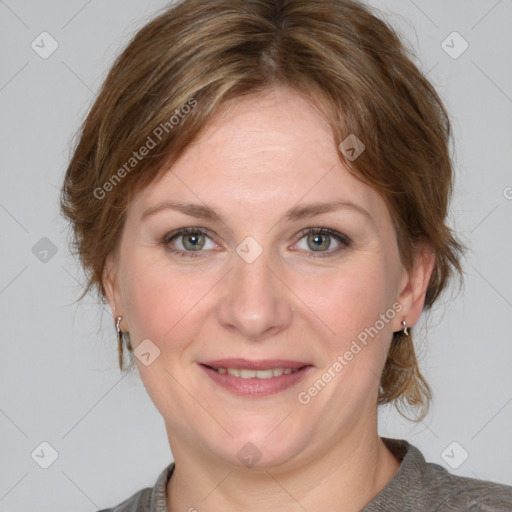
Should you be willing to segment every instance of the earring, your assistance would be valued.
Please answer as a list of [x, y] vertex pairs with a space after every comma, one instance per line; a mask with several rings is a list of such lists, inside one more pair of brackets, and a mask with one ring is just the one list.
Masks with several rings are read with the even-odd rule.
[[122, 319], [121, 315], [116, 318], [115, 326], [119, 343], [122, 343], [122, 332], [120, 328], [120, 323]]
[[126, 345], [127, 349], [131, 351], [132, 347], [128, 332], [123, 332], [120, 328], [120, 323], [123, 317], [119, 316], [116, 318], [116, 322], [115, 324], [118, 340], [118, 345], [121, 351], [124, 343]]
[[408, 330], [407, 323], [405, 320], [401, 322], [403, 327], [403, 332], [405, 336], [409, 336], [409, 332]]

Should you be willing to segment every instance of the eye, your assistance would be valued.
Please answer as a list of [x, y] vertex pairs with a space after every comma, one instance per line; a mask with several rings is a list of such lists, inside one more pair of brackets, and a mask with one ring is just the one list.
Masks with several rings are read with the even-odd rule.
[[209, 236], [207, 231], [201, 228], [185, 228], [168, 234], [164, 236], [161, 242], [167, 250], [180, 256], [197, 257], [203, 249], [213, 249], [215, 245]]
[[[326, 256], [336, 254], [350, 246], [350, 239], [345, 235], [336, 231], [326, 228], [308, 228], [300, 233], [301, 237], [297, 245], [301, 250], [305, 250], [306, 252], [327, 253]], [[325, 257], [322, 255], [314, 255], [306, 254], [307, 257]], [[301, 244], [303, 239], [306, 243]]]
[[[300, 238], [296, 245], [300, 250], [305, 252], [304, 256], [309, 257], [322, 257], [331, 256], [340, 252], [350, 246], [351, 241], [346, 235], [327, 228], [309, 228], [304, 230], [300, 234]], [[199, 257], [204, 250], [210, 250], [215, 249], [216, 245], [213, 241], [208, 231], [202, 228], [191, 227], [182, 229], [166, 234], [161, 241], [167, 251], [185, 257]], [[307, 254], [308, 252], [318, 253], [317, 255]], [[305, 248], [302, 241], [305, 240]]]

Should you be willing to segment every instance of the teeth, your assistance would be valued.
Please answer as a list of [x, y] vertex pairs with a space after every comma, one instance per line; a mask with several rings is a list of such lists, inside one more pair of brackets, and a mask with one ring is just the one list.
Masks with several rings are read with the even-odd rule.
[[260, 370], [243, 369], [231, 368], [216, 368], [214, 369], [220, 373], [227, 373], [232, 376], [242, 378], [251, 378], [268, 379], [274, 377], [288, 374], [297, 372], [299, 369], [283, 368], [279, 368]]

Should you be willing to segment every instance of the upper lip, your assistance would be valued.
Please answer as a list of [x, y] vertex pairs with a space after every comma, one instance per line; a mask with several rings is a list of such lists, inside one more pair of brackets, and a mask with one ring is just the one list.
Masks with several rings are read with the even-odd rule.
[[199, 363], [216, 368], [230, 368], [243, 369], [258, 370], [280, 368], [288, 368], [295, 369], [310, 365], [309, 363], [303, 362], [280, 359], [272, 359], [250, 360], [239, 358], [230, 358], [226, 359], [222, 359], [206, 361]]

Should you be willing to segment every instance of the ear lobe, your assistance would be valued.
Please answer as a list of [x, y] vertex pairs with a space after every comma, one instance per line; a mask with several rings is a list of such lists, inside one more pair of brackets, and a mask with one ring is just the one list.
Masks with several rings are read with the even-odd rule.
[[397, 318], [397, 324], [394, 329], [397, 331], [402, 329], [401, 321], [405, 319], [409, 326], [415, 325], [419, 319], [423, 309], [427, 290], [434, 267], [435, 261], [435, 255], [432, 249], [428, 245], [423, 245], [414, 258], [414, 264], [412, 269], [407, 275], [406, 282], [402, 289], [398, 300], [403, 306], [400, 317], [401, 318]]

